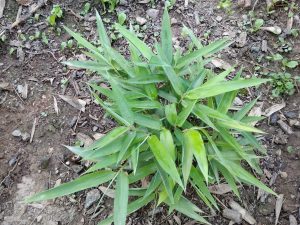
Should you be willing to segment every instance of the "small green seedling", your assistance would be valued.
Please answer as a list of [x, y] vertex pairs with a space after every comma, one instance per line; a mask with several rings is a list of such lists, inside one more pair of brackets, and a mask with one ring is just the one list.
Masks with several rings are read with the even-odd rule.
[[269, 76], [271, 77], [272, 81], [273, 91], [272, 89], [272, 94], [274, 97], [278, 97], [284, 95], [293, 95], [295, 91], [295, 84], [296, 80], [291, 76], [291, 74], [284, 72], [281, 72], [277, 73], [270, 73]]
[[119, 13], [118, 14], [118, 22], [121, 26], [122, 25], [125, 23], [127, 17], [125, 13], [123, 12]]
[[60, 5], [54, 5], [51, 11], [51, 13], [47, 20], [48, 20], [48, 22], [51, 26], [55, 26], [56, 24], [57, 17], [58, 18], [62, 18], [63, 14], [63, 10], [61, 9]]
[[275, 54], [270, 56], [266, 56], [266, 59], [276, 62], [281, 61], [282, 65], [282, 69], [285, 70], [287, 68], [293, 69], [297, 67], [299, 63], [298, 62], [294, 60], [290, 60], [286, 58], [284, 58], [281, 54], [277, 53]]
[[61, 49], [64, 50], [66, 48], [71, 49], [73, 47], [73, 43], [74, 43], [72, 39], [71, 39], [66, 42], [62, 42], [61, 45]]
[[254, 23], [253, 24], [251, 29], [250, 30], [251, 32], [255, 32], [259, 31], [264, 24], [264, 20], [262, 19], [255, 19]]
[[106, 5], [107, 3], [109, 8], [108, 10], [109, 12], [113, 12], [115, 9], [115, 8], [119, 2], [119, 0], [100, 0], [101, 3], [105, 11], [106, 9]]
[[91, 8], [91, 4], [88, 2], [86, 3], [85, 3], [82, 10], [80, 14], [84, 16], [85, 15], [89, 13], [87, 12], [89, 12]]
[[220, 0], [218, 4], [217, 8], [222, 9], [229, 13], [230, 11], [231, 13], [232, 1], [233, 0]]

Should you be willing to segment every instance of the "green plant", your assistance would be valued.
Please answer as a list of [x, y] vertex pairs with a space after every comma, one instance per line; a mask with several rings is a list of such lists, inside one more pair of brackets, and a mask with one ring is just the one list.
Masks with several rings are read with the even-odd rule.
[[[103, 80], [110, 84], [110, 89], [104, 88], [94, 83], [89, 84], [96, 103], [118, 122], [119, 125], [91, 145], [83, 148], [76, 146], [66, 146], [69, 150], [87, 160], [95, 162], [82, 176], [74, 180], [28, 198], [27, 202], [46, 200], [69, 194], [109, 182], [107, 188], [115, 188], [114, 209], [115, 213], [98, 224], [103, 225], [110, 224], [121, 225], [125, 224], [126, 216], [151, 202], [168, 205], [170, 212], [176, 210], [202, 223], [209, 223], [199, 214], [201, 210], [184, 196], [188, 184], [210, 208], [218, 209], [217, 203], [207, 186], [217, 182], [228, 182], [234, 193], [239, 196], [236, 181], [254, 185], [270, 193], [276, 194], [243, 168], [241, 163], [246, 162], [259, 173], [258, 157], [254, 154], [254, 148], [265, 154], [265, 149], [258, 143], [252, 132], [262, 132], [248, 124], [261, 118], [246, 115], [255, 103], [256, 99], [247, 104], [235, 114], [230, 109], [238, 90], [262, 84], [268, 80], [255, 78], [242, 79], [240, 70], [233, 80], [228, 81], [224, 79], [234, 70], [231, 68], [217, 75], [212, 70], [204, 68], [214, 54], [231, 44], [228, 40], [218, 40], [205, 47], [187, 27], [189, 36], [196, 46], [194, 50], [185, 54], [173, 51], [170, 21], [166, 8], [162, 20], [161, 43], [156, 43], [154, 51], [131, 32], [118, 24], [114, 26], [129, 41], [130, 61], [126, 59], [112, 47], [99, 14], [97, 12], [97, 23], [101, 48], [97, 48], [77, 33], [65, 28], [81, 45], [89, 50], [84, 52], [91, 60], [85, 61], [69, 61], [64, 64], [97, 72]], [[141, 180], [150, 179], [146, 187], [141, 185]], [[105, 100], [100, 99], [100, 95], [105, 96]], [[128, 203], [129, 195], [131, 202]]]
[[251, 30], [250, 28], [251, 32], [256, 32], [260, 30], [260, 29], [264, 24], [264, 20], [262, 19], [255, 19], [254, 23], [253, 24]]
[[63, 12], [60, 6], [61, 5], [53, 5], [53, 8], [52, 8], [50, 16], [47, 18], [48, 22], [51, 26], [55, 26], [56, 24], [57, 17], [58, 18], [62, 18], [63, 14]]
[[106, 9], [106, 4], [108, 4], [109, 10], [109, 12], [113, 12], [115, 9], [115, 8], [119, 2], [119, 0], [100, 0], [101, 3], [105, 11]]
[[277, 53], [275, 54], [274, 54], [270, 56], [266, 56], [266, 59], [276, 62], [276, 61], [280, 61], [282, 65], [282, 69], [285, 70], [287, 68], [293, 69], [297, 67], [299, 63], [298, 62], [294, 60], [290, 60], [286, 58], [284, 58], [281, 54]]
[[232, 2], [232, 0], [219, 0], [218, 6], [216, 6], [220, 9], [223, 9], [227, 11], [225, 12], [231, 12]]
[[118, 22], [121, 26], [122, 25], [125, 23], [127, 17], [125, 13], [124, 12], [120, 12], [120, 14], [119, 12], [117, 16], [118, 18]]
[[298, 79], [296, 78], [294, 79], [291, 75], [291, 74], [284, 72], [280, 72], [276, 73], [270, 73], [269, 76], [271, 77], [272, 81], [272, 83], [271, 81], [273, 87], [272, 94], [274, 97], [278, 97], [282, 95], [293, 95], [295, 91], [295, 86], [297, 83]]
[[88, 2], [86, 3], [85, 3], [82, 10], [80, 14], [84, 16], [85, 15], [89, 12], [91, 8], [91, 4]]

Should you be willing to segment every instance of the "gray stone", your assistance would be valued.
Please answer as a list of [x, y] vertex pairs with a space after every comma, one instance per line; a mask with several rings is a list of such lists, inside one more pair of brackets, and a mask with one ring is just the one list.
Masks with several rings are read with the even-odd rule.
[[291, 111], [289, 112], [285, 112], [284, 115], [289, 118], [292, 119], [294, 119], [298, 117], [298, 114], [295, 112]]
[[220, 20], [221, 22], [223, 18], [221, 16], [217, 16], [216, 19], [216, 21], [220, 22]]
[[136, 22], [140, 25], [144, 25], [147, 21], [145, 18], [141, 17], [137, 16], [139, 17], [136, 17]]
[[9, 163], [8, 161], [9, 166], [14, 166], [16, 164], [18, 156], [17, 158], [16, 154], [15, 156], [11, 156], [13, 157], [9, 160]]
[[22, 133], [19, 129], [17, 129], [13, 131], [12, 134], [14, 137], [19, 137], [23, 134]]
[[159, 14], [159, 10], [155, 9], [148, 9], [146, 13], [147, 13], [147, 14], [150, 18], [155, 19], [157, 18]]
[[93, 189], [91, 190], [90, 190], [87, 194], [85, 202], [84, 208], [87, 209], [94, 203], [98, 200], [100, 199], [100, 191], [97, 189]]
[[29, 141], [30, 139], [30, 134], [26, 132], [24, 133], [22, 133], [21, 137], [22, 135], [22, 140], [25, 141]]

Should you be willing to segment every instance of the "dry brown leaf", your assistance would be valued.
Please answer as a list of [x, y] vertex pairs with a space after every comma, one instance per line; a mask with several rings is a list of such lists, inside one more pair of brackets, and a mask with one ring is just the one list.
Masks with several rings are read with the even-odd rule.
[[110, 189], [104, 186], [100, 186], [99, 189], [103, 194], [111, 198], [114, 198], [115, 194], [115, 191], [112, 189]]
[[225, 194], [232, 191], [231, 187], [227, 184], [219, 184], [210, 186], [209, 185], [209, 189], [211, 193], [220, 195]]
[[286, 103], [283, 101], [282, 103], [273, 105], [267, 109], [265, 110], [264, 115], [268, 117], [272, 115], [274, 113], [280, 110], [286, 106]]
[[58, 95], [59, 97], [75, 108], [83, 112], [85, 112], [85, 107], [86, 103], [85, 101], [71, 96], [63, 95]]
[[223, 217], [232, 221], [235, 223], [236, 223], [240, 224], [242, 221], [242, 216], [238, 211], [226, 208], [225, 208], [222, 213], [222, 215]]
[[256, 224], [256, 221], [247, 210], [242, 207], [236, 202], [232, 200], [229, 203], [230, 207], [235, 210], [241, 214], [243, 219], [247, 222], [252, 225], [252, 224]]
[[54, 104], [54, 108], [57, 115], [59, 114], [59, 110], [56, 98], [53, 96]]
[[0, 19], [3, 15], [3, 14], [5, 6], [6, 0], [0, 0]]
[[276, 199], [275, 212], [275, 216], [276, 220], [275, 221], [275, 225], [277, 225], [280, 213], [282, 208], [283, 200], [284, 195], [283, 194], [279, 194], [277, 200]]
[[[254, 106], [249, 113], [248, 116], [258, 116], [258, 117], [262, 115], [262, 112], [263, 102], [261, 103], [257, 103], [257, 106]], [[253, 122], [252, 121], [251, 125], [254, 126], [256, 125], [257, 121]]]

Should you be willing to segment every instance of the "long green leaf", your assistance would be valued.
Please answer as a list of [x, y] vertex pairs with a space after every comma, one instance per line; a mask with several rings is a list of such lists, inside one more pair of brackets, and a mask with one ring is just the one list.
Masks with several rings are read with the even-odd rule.
[[129, 132], [128, 134], [125, 138], [123, 143], [122, 144], [122, 148], [119, 153], [117, 161], [118, 164], [122, 159], [128, 149], [136, 136], [136, 132], [134, 130], [133, 132]]
[[[128, 215], [136, 211], [145, 206], [150, 202], [154, 200], [155, 196], [155, 194], [152, 194], [145, 198], [140, 198], [136, 200], [129, 203], [128, 206], [127, 213]], [[109, 217], [97, 224], [100, 225], [111, 225], [113, 222], [113, 216], [109, 216]]]
[[207, 84], [206, 83], [202, 85], [201, 86], [187, 92], [185, 96], [186, 98], [191, 99], [201, 99], [214, 96], [228, 92], [245, 88], [259, 85], [267, 82], [270, 79], [264, 79], [252, 78], [250, 79], [244, 80], [240, 80], [226, 81], [215, 83], [209, 84], [211, 83]]
[[179, 114], [176, 121], [176, 125], [180, 127], [184, 126], [183, 125], [186, 121], [193, 109], [195, 105], [196, 101], [197, 100], [193, 100], [191, 101], [187, 101], [186, 104], [186, 108], [185, 106]]
[[170, 154], [173, 160], [177, 159], [176, 158], [175, 144], [174, 146], [174, 144], [172, 135], [170, 131], [164, 128], [163, 129], [160, 133], [160, 140], [164, 146]]
[[162, 125], [160, 120], [155, 119], [149, 116], [144, 115], [139, 113], [135, 113], [134, 115], [134, 119], [135, 123], [136, 123], [142, 126], [148, 127], [148, 128], [156, 130], [160, 130]]
[[128, 202], [129, 186], [128, 176], [126, 173], [122, 172], [120, 172], [117, 177], [116, 185], [116, 189], [114, 201], [114, 224], [117, 225], [124, 225], [126, 224], [127, 206]]
[[100, 171], [82, 176], [78, 178], [73, 181], [69, 182], [53, 188], [30, 197], [25, 200], [27, 203], [31, 202], [42, 201], [52, 199], [66, 195], [68, 195], [82, 190], [90, 188], [95, 187], [106, 182], [110, 180], [115, 176], [115, 172], [111, 171]]
[[177, 118], [176, 104], [175, 103], [171, 103], [173, 104], [165, 105], [165, 114], [168, 121], [171, 125], [175, 126]]
[[198, 131], [190, 129], [185, 132], [184, 133], [184, 143], [185, 149], [189, 149], [193, 154], [204, 177], [207, 183], [208, 181], [208, 162], [206, 154], [206, 151], [203, 140], [201, 135]]
[[144, 42], [139, 39], [131, 32], [126, 29], [120, 25], [119, 24], [115, 24], [116, 29], [133, 45], [135, 46], [146, 59], [150, 60], [153, 55], [152, 51], [151, 50]]
[[107, 34], [101, 18], [97, 10], [96, 12], [96, 16], [97, 28], [100, 41], [103, 46], [105, 46], [110, 47], [111, 45], [109, 38]]
[[167, 7], [165, 7], [162, 23], [161, 38], [161, 44], [163, 52], [166, 57], [166, 61], [170, 64], [172, 63], [173, 54], [172, 35], [171, 29], [170, 18], [168, 12]]
[[184, 183], [185, 188], [186, 187], [188, 179], [189, 179], [191, 169], [193, 160], [193, 152], [189, 142], [189, 137], [188, 139], [187, 134], [186, 131], [183, 135], [183, 146], [182, 163], [182, 171]]
[[177, 170], [175, 163], [172, 158], [171, 156], [165, 148], [164, 146], [155, 135], [153, 135], [148, 139], [148, 143], [157, 161], [164, 171], [170, 175], [174, 181], [178, 183], [179, 185], [183, 187], [183, 185]]

